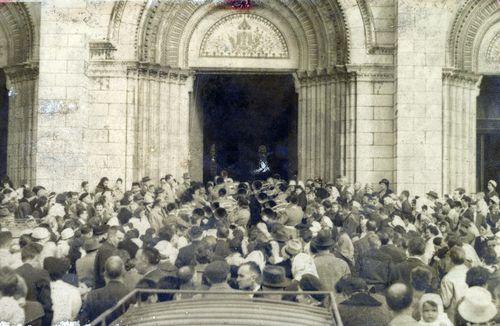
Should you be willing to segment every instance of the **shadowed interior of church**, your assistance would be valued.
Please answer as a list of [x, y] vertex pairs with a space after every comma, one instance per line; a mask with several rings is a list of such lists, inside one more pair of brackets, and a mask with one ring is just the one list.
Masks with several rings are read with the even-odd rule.
[[8, 92], [6, 86], [6, 80], [4, 72], [1, 68], [0, 71], [0, 177], [7, 175], [7, 150], [8, 138], [7, 140], [8, 132]]
[[294, 87], [293, 77], [289, 75], [255, 75], [205, 74], [197, 76], [199, 84], [199, 98], [203, 119], [204, 181], [213, 179], [214, 173], [219, 173], [223, 170], [227, 170], [230, 176], [238, 180], [246, 180], [255, 178], [251, 171], [258, 169], [260, 159], [259, 146], [262, 154], [264, 145], [270, 173], [278, 173], [287, 179], [292, 178], [297, 169], [297, 99]]
[[477, 100], [477, 187], [479, 191], [485, 188], [488, 180], [500, 181], [500, 106], [497, 104], [500, 103], [500, 76], [484, 76], [481, 85], [481, 90]]

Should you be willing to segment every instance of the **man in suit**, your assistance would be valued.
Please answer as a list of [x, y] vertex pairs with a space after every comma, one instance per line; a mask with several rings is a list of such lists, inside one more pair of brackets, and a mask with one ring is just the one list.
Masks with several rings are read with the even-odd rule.
[[27, 293], [26, 300], [31, 301], [38, 301], [43, 307], [45, 314], [42, 320], [44, 325], [51, 325], [53, 313], [52, 305], [49, 273], [41, 267], [40, 255], [43, 249], [43, 246], [37, 243], [31, 243], [22, 248], [21, 257], [23, 265], [16, 269], [16, 273], [22, 277], [25, 281], [27, 286]]
[[195, 259], [195, 255], [196, 249], [200, 246], [203, 233], [203, 229], [198, 226], [193, 226], [189, 231], [189, 236], [192, 243], [180, 249], [175, 264], [177, 268], [190, 265], [196, 265]]
[[98, 288], [105, 286], [104, 273], [104, 265], [107, 259], [112, 256], [116, 254], [117, 250], [117, 245], [122, 239], [123, 233], [116, 227], [110, 227], [107, 233], [107, 239], [103, 242], [101, 246], [97, 252], [95, 259], [94, 266], [95, 287]]
[[[111, 308], [129, 292], [127, 286], [124, 285], [123, 280], [123, 275], [125, 272], [124, 264], [121, 258], [117, 256], [110, 256], [105, 263], [105, 274], [106, 286], [102, 288], [93, 290], [89, 292], [79, 315], [79, 319], [82, 324], [86, 324], [89, 323], [105, 311]], [[106, 323], [109, 324], [119, 316], [120, 312], [118, 309], [106, 319]]]
[[433, 289], [437, 289], [439, 281], [435, 270], [424, 262], [423, 257], [425, 254], [425, 250], [426, 244], [424, 239], [420, 237], [414, 237], [409, 240], [408, 245], [408, 249], [409, 257], [404, 261], [396, 265], [396, 269], [399, 277], [399, 280], [407, 284], [411, 284], [411, 272], [414, 268], [419, 267], [428, 270], [432, 273], [433, 277], [431, 282]]

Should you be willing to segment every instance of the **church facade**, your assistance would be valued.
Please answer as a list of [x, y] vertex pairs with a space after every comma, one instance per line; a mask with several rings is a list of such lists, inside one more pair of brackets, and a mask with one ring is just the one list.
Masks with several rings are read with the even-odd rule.
[[289, 75], [293, 80], [297, 110], [295, 139], [296, 157], [295, 167], [300, 179], [321, 177], [324, 181], [345, 175], [351, 182], [376, 183], [382, 178], [388, 178], [397, 190], [407, 189], [420, 195], [431, 189], [445, 194], [460, 186], [472, 192], [483, 188], [489, 178], [498, 178], [498, 160], [492, 152], [499, 141], [500, 101], [496, 76], [500, 76], [500, 6], [497, 0], [370, 0], [138, 1], [97, 2], [78, 0], [59, 0], [40, 3], [0, 3], [0, 66], [8, 95], [2, 103], [9, 111], [3, 134], [6, 151], [6, 172], [14, 181], [45, 185], [54, 190], [77, 189], [83, 179], [95, 184], [100, 177], [122, 178], [127, 185], [145, 176], [158, 180], [168, 172], [179, 178], [186, 172], [201, 181], [204, 172], [203, 163], [206, 154], [199, 81], [207, 74]]

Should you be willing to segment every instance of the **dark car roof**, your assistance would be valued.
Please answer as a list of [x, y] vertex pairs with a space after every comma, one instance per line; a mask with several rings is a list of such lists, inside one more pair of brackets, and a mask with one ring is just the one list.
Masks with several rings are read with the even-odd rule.
[[250, 298], [226, 298], [214, 299], [195, 299], [148, 304], [137, 307], [132, 307], [118, 319], [112, 325], [228, 325], [329, 325], [334, 325], [332, 313], [328, 309], [289, 302]]

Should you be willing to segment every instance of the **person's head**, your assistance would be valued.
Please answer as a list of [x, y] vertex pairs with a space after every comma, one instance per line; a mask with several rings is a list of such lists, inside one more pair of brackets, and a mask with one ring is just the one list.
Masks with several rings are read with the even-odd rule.
[[422, 292], [431, 292], [433, 289], [432, 281], [433, 275], [431, 271], [423, 267], [418, 266], [411, 270], [410, 275], [411, 284], [414, 290]]
[[463, 248], [456, 246], [455, 246], [450, 249], [449, 254], [451, 260], [454, 265], [461, 265], [465, 263], [465, 252]]
[[469, 287], [475, 286], [479, 286], [486, 287], [486, 286], [491, 275], [491, 273], [485, 268], [481, 266], [476, 266], [478, 267], [473, 267], [468, 270], [466, 274], [466, 282]]
[[125, 268], [123, 260], [118, 256], [111, 256], [106, 260], [105, 265], [105, 276], [108, 281], [121, 279], [122, 276], [125, 271]]
[[81, 184], [82, 191], [85, 193], [89, 193], [90, 191], [89, 182], [87, 181], [83, 181]]
[[420, 237], [412, 237], [408, 242], [408, 252], [410, 256], [422, 256], [425, 252], [425, 250], [426, 244], [424, 239]]
[[43, 247], [41, 244], [34, 242], [28, 244], [21, 249], [21, 259], [23, 263], [28, 263], [34, 267], [39, 268], [41, 267], [40, 255], [41, 251], [42, 253]]
[[100, 186], [103, 188], [107, 188], [109, 185], [109, 179], [107, 177], [103, 177], [103, 179], [102, 177], [99, 183], [99, 187]]
[[407, 200], [409, 198], [410, 194], [408, 190], [403, 190], [400, 195], [400, 200], [403, 201]]
[[427, 323], [432, 323], [437, 320], [439, 315], [443, 313], [443, 305], [441, 297], [437, 294], [431, 293], [427, 293], [429, 294], [424, 294], [421, 298], [419, 302], [419, 310], [423, 321]]
[[492, 180], [489, 180], [487, 186], [488, 190], [491, 192], [495, 190], [497, 185], [496, 181]]
[[230, 268], [228, 264], [224, 261], [215, 261], [207, 265], [203, 273], [204, 278], [212, 285], [216, 284], [225, 283], [229, 276]]
[[123, 184], [123, 180], [121, 178], [117, 178], [115, 182], [115, 186], [119, 188], [121, 188]]
[[117, 247], [118, 243], [123, 240], [124, 236], [123, 232], [121, 232], [119, 228], [115, 226], [108, 228], [107, 237], [107, 241], [114, 246]]
[[250, 261], [241, 265], [238, 269], [237, 280], [238, 285], [240, 290], [250, 290], [254, 289], [256, 285], [261, 283], [261, 271], [259, 266], [254, 262]]
[[43, 265], [43, 269], [44, 269], [48, 272], [50, 277], [52, 281], [56, 281], [62, 279], [63, 277], [68, 271], [70, 267], [70, 263], [68, 259], [65, 258], [47, 257], [44, 260]]
[[413, 292], [411, 288], [407, 285], [403, 283], [395, 283], [387, 289], [386, 296], [386, 300], [387, 304], [391, 310], [397, 313], [405, 310], [410, 307], [413, 299]]
[[18, 278], [16, 272], [11, 268], [7, 266], [3, 266], [5, 267], [0, 268], [0, 294], [7, 297], [10, 296], [14, 296], [17, 290], [18, 284]]
[[136, 267], [138, 272], [143, 275], [155, 268], [159, 264], [161, 257], [159, 251], [155, 248], [145, 247], [147, 248], [139, 249], [136, 255], [137, 262], [136, 263]]
[[0, 248], [6, 249], [10, 249], [12, 242], [12, 233], [9, 231], [4, 231], [0, 232]]

